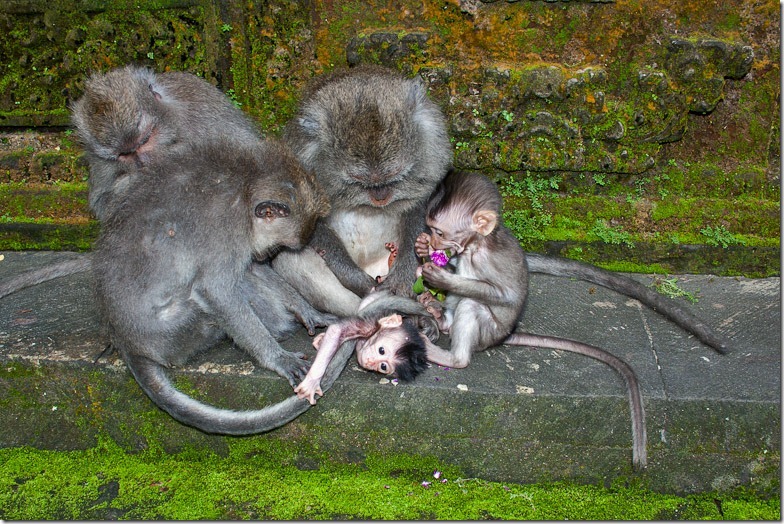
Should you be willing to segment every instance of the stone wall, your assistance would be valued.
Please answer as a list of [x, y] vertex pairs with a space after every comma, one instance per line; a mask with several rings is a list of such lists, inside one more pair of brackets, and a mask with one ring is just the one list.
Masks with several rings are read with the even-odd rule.
[[[591, 243], [684, 245], [726, 242], [753, 247], [778, 260], [780, 143], [780, 11], [773, 0], [697, 3], [672, 0], [564, 1], [394, 0], [266, 1], [174, 0], [126, 1], [6, 0], [0, 7], [0, 127], [0, 183], [11, 184], [18, 203], [0, 211], [6, 222], [42, 221], [28, 205], [26, 190], [44, 191], [57, 181], [84, 184], [86, 169], [67, 131], [69, 101], [79, 97], [86, 74], [133, 62], [162, 70], [186, 70], [204, 77], [222, 89], [269, 133], [276, 134], [294, 111], [300, 90], [309, 78], [324, 71], [365, 62], [381, 63], [424, 78], [448, 117], [457, 167], [479, 170], [503, 182], [507, 201], [507, 222], [530, 247], [546, 249], [554, 241], [578, 243], [561, 254], [580, 257]], [[76, 198], [72, 207], [50, 218], [64, 224], [91, 221], [82, 199]]]

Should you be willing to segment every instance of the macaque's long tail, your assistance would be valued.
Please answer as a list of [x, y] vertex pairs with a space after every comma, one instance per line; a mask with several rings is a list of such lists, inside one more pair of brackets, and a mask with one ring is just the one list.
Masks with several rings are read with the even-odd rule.
[[88, 253], [75, 259], [54, 263], [46, 266], [42, 268], [30, 270], [13, 277], [0, 283], [0, 298], [4, 297], [28, 287], [35, 285], [54, 279], [80, 272], [89, 270], [91, 266], [91, 257]]
[[[219, 408], [203, 403], [181, 392], [174, 387], [163, 366], [145, 357], [123, 354], [123, 358], [142, 389], [155, 404], [181, 423], [194, 427], [207, 433], [231, 435], [248, 435], [266, 432], [286, 424], [307, 410], [311, 406], [306, 399], [300, 399], [293, 395], [277, 403], [258, 410], [238, 411]], [[322, 391], [326, 392], [343, 370], [354, 349], [354, 340], [342, 345], [331, 362], [321, 382]]]
[[673, 300], [628, 277], [588, 264], [568, 259], [530, 253], [526, 255], [530, 272], [577, 278], [597, 284], [636, 299], [671, 320], [684, 329], [692, 333], [701, 341], [721, 354], [727, 354], [727, 341], [707, 324]]
[[633, 463], [636, 469], [641, 469], [647, 467], [647, 452], [646, 447], [647, 437], [644, 407], [638, 380], [634, 371], [626, 362], [603, 349], [580, 342], [562, 338], [514, 332], [502, 343], [510, 345], [522, 345], [567, 351], [587, 356], [610, 366], [621, 376], [625, 383], [630, 407], [633, 444]]

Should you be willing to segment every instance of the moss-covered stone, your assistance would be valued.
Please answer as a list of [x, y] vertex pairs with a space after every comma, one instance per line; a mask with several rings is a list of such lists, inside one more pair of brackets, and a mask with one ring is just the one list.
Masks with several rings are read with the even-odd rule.
[[[720, 226], [755, 247], [778, 245], [779, 228], [775, 217], [780, 196], [780, 41], [778, 5], [774, 1], [705, 5], [672, 0], [596, 2], [504, 2], [339, 0], [314, 4], [289, 0], [235, 3], [210, 0], [172, 0], [74, 3], [66, 0], [20, 0], [0, 6], [0, 58], [7, 66], [0, 74], [0, 125], [37, 127], [30, 135], [68, 123], [67, 102], [80, 95], [85, 74], [132, 62], [163, 70], [188, 70], [219, 86], [268, 133], [276, 135], [294, 111], [303, 86], [314, 75], [350, 64], [377, 62], [423, 78], [447, 116], [458, 168], [478, 170], [500, 181], [530, 176], [560, 179], [542, 207], [527, 208], [528, 200], [507, 199], [508, 211], [539, 240], [597, 241], [589, 236], [598, 221], [631, 235], [632, 242], [704, 243], [699, 230]], [[87, 171], [78, 149], [64, 134], [60, 145], [15, 140], [16, 133], [0, 132], [0, 181], [40, 184], [86, 180]], [[592, 210], [603, 197], [635, 203], [615, 209], [575, 211], [587, 196], [595, 196]], [[653, 217], [676, 207], [690, 208], [688, 219], [675, 213], [659, 220]], [[32, 217], [3, 213], [7, 221], [30, 221]], [[12, 245], [35, 245], [21, 236]], [[73, 214], [89, 217], [81, 207]]]

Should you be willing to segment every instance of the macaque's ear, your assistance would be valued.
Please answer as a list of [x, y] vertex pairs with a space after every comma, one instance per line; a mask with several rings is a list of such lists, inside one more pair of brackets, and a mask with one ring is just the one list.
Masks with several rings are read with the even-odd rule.
[[496, 227], [498, 220], [496, 212], [491, 210], [479, 210], [474, 213], [472, 219], [472, 229], [484, 236], [489, 235]]
[[398, 327], [402, 325], [402, 316], [398, 314], [393, 314], [382, 318], [378, 320], [378, 325], [382, 328], [393, 328]]
[[278, 218], [288, 217], [290, 213], [290, 208], [285, 204], [281, 202], [269, 201], [264, 201], [256, 205], [254, 212], [255, 216], [268, 222], [271, 222]]

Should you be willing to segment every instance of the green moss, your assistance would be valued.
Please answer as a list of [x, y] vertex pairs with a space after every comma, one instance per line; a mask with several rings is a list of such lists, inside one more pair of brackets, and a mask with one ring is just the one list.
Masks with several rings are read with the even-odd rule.
[[690, 519], [780, 519], [779, 498], [763, 499], [739, 489], [729, 493], [707, 493], [682, 497], [651, 492], [642, 487], [618, 482], [609, 487], [560, 483], [549, 485], [525, 485], [491, 482], [466, 476], [427, 457], [369, 455], [362, 465], [321, 462], [317, 468], [298, 469], [298, 449], [275, 439], [232, 439], [227, 457], [204, 451], [187, 450], [172, 456], [153, 449], [130, 455], [113, 442], [102, 438], [94, 449], [71, 452], [51, 452], [28, 448], [0, 449], [0, 516], [6, 519], [64, 520], [105, 519], [227, 519], [302, 520], [306, 519], [465, 520], [493, 519], [584, 520], [685, 518]]

